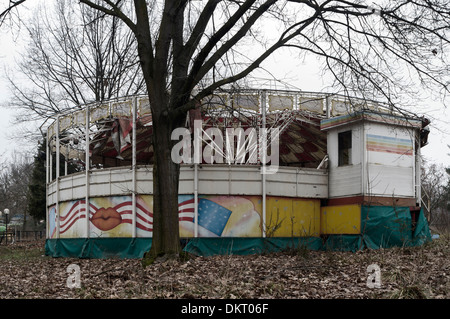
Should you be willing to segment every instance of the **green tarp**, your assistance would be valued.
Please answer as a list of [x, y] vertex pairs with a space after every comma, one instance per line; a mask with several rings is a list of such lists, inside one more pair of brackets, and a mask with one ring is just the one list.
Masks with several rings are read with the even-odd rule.
[[362, 236], [358, 235], [330, 235], [325, 237], [323, 241], [323, 245], [321, 250], [338, 251], [354, 251], [361, 250], [364, 246], [362, 243]]
[[361, 235], [363, 239], [364, 247], [373, 249], [394, 247], [413, 246], [419, 246], [431, 240], [431, 236], [430, 231], [422, 210], [421, 209], [414, 229], [409, 207], [395, 207], [373, 206], [363, 206], [361, 213]]
[[292, 249], [300, 249], [319, 250], [322, 246], [322, 239], [317, 237], [287, 238], [229, 238], [223, 237], [225, 238], [196, 238], [189, 240], [185, 248], [185, 251], [197, 255], [205, 256], [218, 255], [242, 255], [257, 254], [275, 252]]
[[[310, 237], [312, 238], [205, 238], [199, 238], [189, 239], [185, 245], [184, 250], [195, 255], [207, 256], [218, 255], [242, 255], [257, 254], [281, 251], [289, 249], [304, 249], [317, 250], [322, 247], [322, 238]], [[149, 250], [151, 246], [151, 238], [68, 238], [66, 239], [47, 239], [45, 247], [46, 255], [56, 257], [95, 258], [142, 258], [145, 252]]]
[[145, 252], [149, 250], [151, 246], [151, 238], [68, 238], [64, 239], [47, 239], [46, 242], [45, 249], [46, 255], [56, 257], [94, 258], [142, 258]]
[[417, 220], [414, 225], [409, 207], [364, 206], [361, 207], [361, 233], [358, 235], [331, 235], [324, 239], [323, 250], [355, 251], [367, 248], [373, 249], [397, 247], [420, 246], [431, 240], [431, 236], [427, 221], [422, 210], [418, 213]]
[[[203, 256], [220, 255], [243, 255], [267, 253], [293, 249], [326, 250], [339, 251], [355, 251], [367, 248], [372, 249], [411, 246], [419, 246], [431, 240], [430, 229], [421, 209], [416, 222], [412, 220], [410, 211], [408, 207], [361, 206], [361, 235], [332, 235], [319, 237], [271, 238], [231, 238], [227, 237], [211, 238], [195, 238], [187, 240], [184, 250], [190, 253]], [[73, 238], [71, 239], [46, 239], [46, 254], [55, 257], [101, 258], [142, 258], [145, 252], [151, 248], [151, 238]]]

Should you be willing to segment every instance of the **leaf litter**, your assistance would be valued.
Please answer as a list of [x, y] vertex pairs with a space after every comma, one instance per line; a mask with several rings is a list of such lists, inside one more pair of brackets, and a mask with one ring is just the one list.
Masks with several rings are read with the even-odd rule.
[[[140, 259], [94, 259], [56, 258], [44, 256], [44, 242], [20, 243], [0, 247], [0, 298], [5, 299], [25, 298], [60, 299], [162, 298], [231, 299], [288, 299], [348, 299], [411, 298], [450, 299], [450, 266], [448, 237], [443, 237], [421, 247], [410, 247], [357, 251], [359, 252], [300, 251], [291, 250], [286, 252], [241, 256], [235, 255], [204, 257], [191, 256], [187, 261], [169, 260], [155, 263], [143, 269]], [[381, 275], [381, 288], [370, 288], [367, 283], [370, 275], [366, 268], [373, 263], [379, 266]], [[68, 284], [71, 275], [67, 270], [70, 264], [78, 265], [80, 270], [80, 287], [73, 287]]]

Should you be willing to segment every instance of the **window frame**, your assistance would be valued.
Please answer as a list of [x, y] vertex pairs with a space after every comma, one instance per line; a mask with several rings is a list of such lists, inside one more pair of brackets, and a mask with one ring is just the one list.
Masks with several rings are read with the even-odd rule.
[[352, 130], [346, 130], [348, 131], [339, 132], [338, 135], [338, 167], [352, 165]]

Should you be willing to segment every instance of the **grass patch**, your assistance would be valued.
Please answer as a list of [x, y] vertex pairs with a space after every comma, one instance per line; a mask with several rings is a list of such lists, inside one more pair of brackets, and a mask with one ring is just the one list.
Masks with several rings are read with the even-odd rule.
[[6, 246], [0, 246], [0, 260], [16, 260], [34, 258], [38, 258], [43, 256], [45, 252], [43, 247], [37, 245], [29, 246], [18, 244], [14, 244]]
[[422, 289], [420, 287], [416, 286], [406, 286], [393, 292], [391, 296], [392, 299], [427, 299], [426, 295]]

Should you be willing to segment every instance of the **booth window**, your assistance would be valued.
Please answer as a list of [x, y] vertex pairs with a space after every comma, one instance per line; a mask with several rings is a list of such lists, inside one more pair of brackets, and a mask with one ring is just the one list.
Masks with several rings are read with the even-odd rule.
[[338, 166], [350, 165], [351, 163], [351, 159], [352, 137], [352, 132], [350, 131], [346, 131], [344, 132], [338, 133]]

